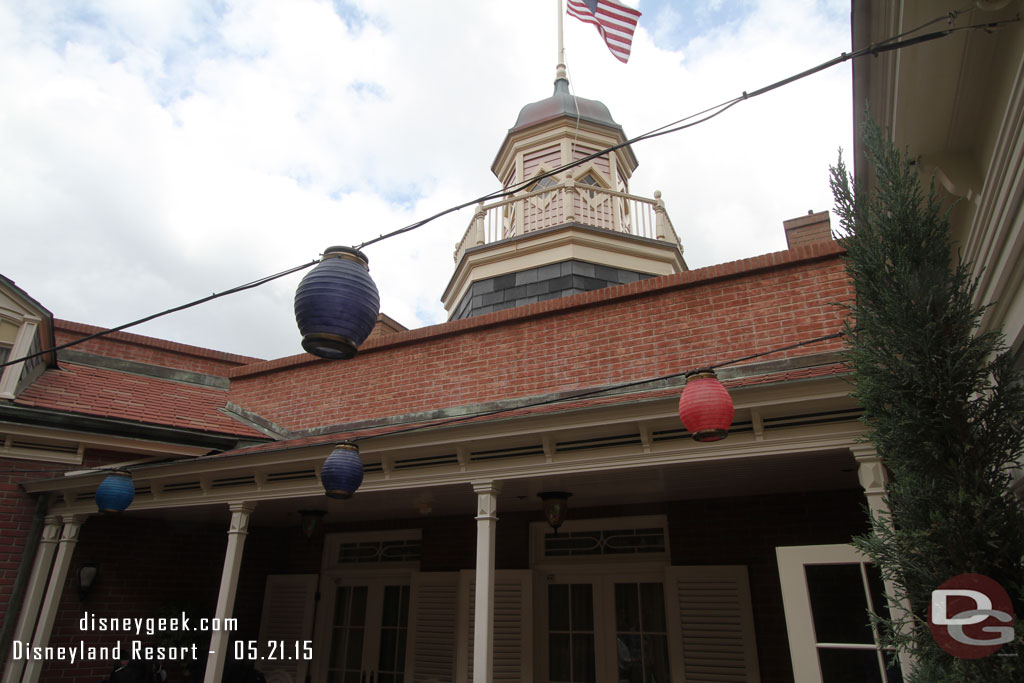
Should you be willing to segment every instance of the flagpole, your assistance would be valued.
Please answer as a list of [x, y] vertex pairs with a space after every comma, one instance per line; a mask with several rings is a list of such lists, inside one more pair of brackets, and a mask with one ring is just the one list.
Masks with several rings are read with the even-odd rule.
[[557, 0], [557, 10], [558, 16], [557, 20], [558, 36], [558, 52], [556, 68], [556, 80], [561, 79], [567, 80], [564, 52], [562, 0]]

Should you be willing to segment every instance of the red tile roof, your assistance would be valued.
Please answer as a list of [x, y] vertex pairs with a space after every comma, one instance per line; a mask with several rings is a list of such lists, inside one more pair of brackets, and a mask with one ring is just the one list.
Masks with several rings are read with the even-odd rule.
[[138, 422], [144, 424], [165, 426], [249, 437], [266, 438], [263, 434], [219, 411], [226, 403], [228, 394], [226, 390], [70, 363], [62, 361], [60, 369], [47, 370], [19, 395], [13, 404]]

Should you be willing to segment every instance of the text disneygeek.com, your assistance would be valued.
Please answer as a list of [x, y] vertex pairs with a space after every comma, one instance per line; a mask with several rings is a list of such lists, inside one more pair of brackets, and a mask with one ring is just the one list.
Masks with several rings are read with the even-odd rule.
[[[37, 646], [28, 641], [13, 640], [11, 644], [11, 655], [14, 660], [33, 660], [62, 661], [72, 663], [83, 661], [110, 661], [126, 659], [176, 661], [196, 661], [200, 655], [197, 644], [193, 643], [186, 646], [166, 646], [152, 645], [139, 640], [131, 640], [125, 644], [119, 641], [114, 645], [95, 646], [87, 645], [83, 639], [76, 644], [56, 646]], [[236, 631], [238, 626], [236, 618], [193, 618], [182, 612], [180, 616], [139, 618], [127, 617], [100, 617], [86, 611], [79, 621], [79, 631], [91, 633], [126, 633], [138, 636], [153, 636], [167, 632], [185, 632]]]

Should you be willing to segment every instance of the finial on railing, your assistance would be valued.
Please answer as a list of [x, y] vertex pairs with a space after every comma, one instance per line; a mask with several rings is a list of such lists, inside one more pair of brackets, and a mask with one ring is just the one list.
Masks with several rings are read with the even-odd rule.
[[654, 194], [655, 204], [654, 208], [656, 219], [656, 238], [659, 240], [667, 240], [669, 232], [667, 213], [665, 208], [665, 204], [662, 198], [662, 194], [660, 190], [655, 190]]
[[474, 217], [474, 230], [475, 232], [474, 243], [477, 246], [485, 244], [485, 232], [484, 225], [485, 211], [484, 204], [481, 200], [477, 205]]
[[562, 195], [563, 211], [563, 219], [566, 223], [575, 221], [575, 183], [571, 169], [565, 172], [563, 187], [560, 191]]

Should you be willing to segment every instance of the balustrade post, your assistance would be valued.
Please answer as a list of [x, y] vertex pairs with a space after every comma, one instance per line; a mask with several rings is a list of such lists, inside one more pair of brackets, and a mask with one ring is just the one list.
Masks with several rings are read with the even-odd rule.
[[654, 207], [656, 222], [656, 238], [659, 240], [667, 240], [670, 232], [665, 204], [662, 198], [662, 194], [659, 189], [654, 192], [655, 203]]
[[563, 209], [563, 221], [566, 223], [572, 222], [576, 220], [575, 213], [575, 182], [570, 171], [566, 173], [563, 187], [560, 191], [562, 195]]
[[484, 202], [479, 202], [474, 215], [474, 220], [473, 225], [474, 229], [473, 244], [477, 246], [485, 244], [486, 238], [484, 225], [485, 215]]

